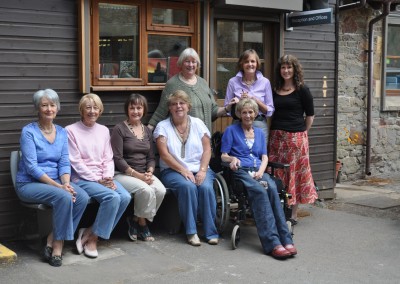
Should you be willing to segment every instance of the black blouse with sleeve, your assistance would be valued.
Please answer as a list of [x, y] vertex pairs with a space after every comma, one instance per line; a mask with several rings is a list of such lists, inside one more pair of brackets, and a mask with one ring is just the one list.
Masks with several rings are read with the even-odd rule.
[[273, 91], [273, 98], [275, 109], [272, 120], [271, 130], [283, 130], [289, 132], [301, 132], [306, 131], [305, 116], [314, 116], [314, 109], [313, 98], [311, 93], [307, 86], [303, 86], [298, 90], [296, 90], [291, 93], [287, 95], [282, 96]]

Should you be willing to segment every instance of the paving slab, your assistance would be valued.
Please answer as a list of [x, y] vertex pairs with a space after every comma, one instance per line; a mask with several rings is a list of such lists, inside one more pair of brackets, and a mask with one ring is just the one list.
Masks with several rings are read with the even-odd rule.
[[375, 194], [374, 195], [370, 195], [366, 197], [357, 198], [353, 198], [346, 201], [348, 203], [365, 206], [377, 208], [382, 209], [386, 209], [395, 207], [400, 206], [400, 199], [396, 199], [386, 196]]

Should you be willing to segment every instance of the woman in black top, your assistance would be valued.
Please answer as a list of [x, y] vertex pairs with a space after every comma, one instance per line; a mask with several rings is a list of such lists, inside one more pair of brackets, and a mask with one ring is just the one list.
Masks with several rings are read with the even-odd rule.
[[309, 157], [308, 131], [312, 125], [314, 117], [314, 111], [313, 98], [307, 86], [304, 85], [302, 68], [297, 58], [292, 55], [284, 55], [278, 61], [276, 68], [276, 80], [274, 88], [273, 97], [275, 109], [272, 120], [269, 147], [269, 160], [272, 161], [286, 163], [290, 164], [290, 168], [286, 172], [278, 171], [276, 173], [284, 182], [287, 186], [287, 190], [292, 196], [288, 203], [292, 205], [292, 223], [297, 224], [297, 214], [298, 204], [303, 203], [313, 203], [318, 198], [311, 172]]

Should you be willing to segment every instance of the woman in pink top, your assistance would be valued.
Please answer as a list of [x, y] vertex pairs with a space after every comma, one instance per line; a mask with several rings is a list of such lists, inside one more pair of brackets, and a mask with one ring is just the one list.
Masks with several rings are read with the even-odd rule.
[[98, 256], [97, 247], [98, 236], [104, 239], [109, 239], [111, 233], [130, 202], [131, 196], [122, 185], [113, 179], [114, 173], [114, 167], [113, 154], [110, 142], [110, 136], [109, 129], [102, 125], [95, 123], [104, 110], [101, 100], [96, 94], [87, 94], [80, 99], [79, 107], [82, 120], [66, 127], [68, 137], [70, 158], [72, 169], [72, 180], [88, 193], [89, 196], [94, 198], [100, 205], [94, 224], [89, 228], [81, 228], [76, 243], [78, 254], [83, 252], [86, 256], [94, 258]]

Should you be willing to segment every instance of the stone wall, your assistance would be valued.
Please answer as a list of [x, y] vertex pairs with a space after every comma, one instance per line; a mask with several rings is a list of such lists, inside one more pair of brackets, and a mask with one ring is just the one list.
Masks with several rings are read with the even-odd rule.
[[[377, 11], [365, 7], [346, 11], [340, 11], [339, 34], [339, 55], [338, 88], [337, 151], [337, 159], [343, 163], [341, 175], [341, 181], [350, 181], [366, 177], [365, 173], [366, 149], [365, 144], [367, 120], [366, 106], [367, 102], [368, 68], [368, 27], [369, 21], [378, 15]], [[381, 110], [380, 93], [380, 87], [382, 47], [382, 23], [378, 22], [375, 26], [374, 41], [374, 88], [373, 93], [371, 145], [371, 176], [376, 178], [396, 176], [400, 176], [400, 111], [385, 112]]]

